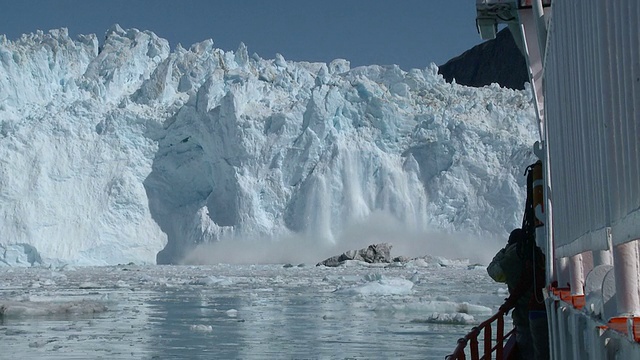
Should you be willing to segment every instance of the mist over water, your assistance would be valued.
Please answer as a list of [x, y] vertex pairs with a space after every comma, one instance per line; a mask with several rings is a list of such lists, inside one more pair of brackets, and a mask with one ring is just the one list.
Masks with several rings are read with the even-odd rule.
[[[365, 248], [369, 245], [386, 242], [392, 245], [391, 253], [392, 257], [401, 256], [413, 258], [429, 255], [453, 259], [467, 259], [472, 263], [487, 264], [502, 245], [501, 239], [487, 239], [477, 235], [460, 232], [450, 233], [413, 229], [385, 212], [375, 212], [364, 221], [347, 226], [341, 234], [334, 239], [312, 234], [293, 234], [272, 239], [256, 238], [229, 238], [213, 243], [202, 244], [196, 247], [183, 258], [181, 263], [190, 265], [237, 264], [276, 264], [280, 263], [303, 264], [315, 264], [329, 257], [341, 254], [346, 251]], [[319, 230], [318, 235], [327, 233]]]

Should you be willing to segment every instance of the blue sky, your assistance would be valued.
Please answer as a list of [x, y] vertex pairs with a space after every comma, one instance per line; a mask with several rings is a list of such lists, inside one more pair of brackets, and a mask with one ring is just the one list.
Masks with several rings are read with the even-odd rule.
[[0, 34], [5, 34], [11, 40], [18, 38], [21, 34], [67, 26], [71, 35], [95, 33], [101, 41], [107, 29], [116, 22], [123, 27], [150, 30], [169, 41], [173, 49], [180, 42], [184, 47], [212, 37], [216, 47], [226, 50], [235, 50], [241, 41], [247, 45], [250, 54], [254, 52], [264, 58], [272, 58], [279, 52], [288, 60], [328, 62], [336, 58], [346, 58], [355, 66], [374, 64], [398, 64], [402, 69], [423, 68], [432, 62], [440, 65], [482, 41], [475, 30], [475, 0], [323, 0], [317, 1], [301, 0], [128, 0], [0, 0]]

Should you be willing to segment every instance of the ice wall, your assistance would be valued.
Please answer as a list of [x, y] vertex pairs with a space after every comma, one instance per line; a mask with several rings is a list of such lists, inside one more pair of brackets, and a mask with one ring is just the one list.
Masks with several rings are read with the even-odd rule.
[[[445, 83], [434, 65], [406, 72], [396, 67], [369, 66], [351, 69], [347, 60], [335, 60], [329, 64], [287, 62], [281, 55], [269, 61], [250, 54], [242, 43], [235, 53], [216, 49], [210, 40], [170, 52], [167, 42], [151, 33], [112, 27], [101, 47], [93, 35], [71, 40], [64, 29], [27, 35], [13, 42], [0, 37], [0, 231], [0, 263], [63, 262], [86, 264], [108, 264], [130, 262], [175, 262], [195, 245], [223, 239], [259, 238], [266, 241], [291, 234], [303, 234], [317, 242], [336, 243], [345, 228], [381, 212], [416, 230], [463, 231], [485, 237], [501, 237], [520, 222], [524, 179], [521, 173], [532, 159], [530, 149], [536, 134], [529, 92], [519, 92], [493, 86], [478, 89]], [[32, 256], [8, 256], [28, 250]]]

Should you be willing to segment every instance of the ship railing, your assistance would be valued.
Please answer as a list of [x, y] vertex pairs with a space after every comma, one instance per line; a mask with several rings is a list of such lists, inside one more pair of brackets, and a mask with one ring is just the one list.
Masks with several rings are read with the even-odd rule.
[[[468, 352], [471, 360], [508, 359], [512, 353], [515, 347], [515, 327], [505, 334], [504, 323], [505, 312], [500, 309], [497, 313], [477, 326], [473, 327], [471, 331], [462, 338], [458, 339], [457, 346], [453, 353], [445, 357], [445, 360], [467, 360], [466, 350], [467, 346], [469, 346]], [[493, 339], [493, 333], [494, 327], [496, 332], [495, 341]], [[481, 340], [479, 340], [479, 334], [483, 334]]]
[[588, 303], [584, 295], [574, 295], [569, 287], [559, 288], [551, 287], [544, 290], [547, 306], [547, 313], [549, 321], [551, 359], [609, 359], [611, 354], [615, 354], [617, 359], [640, 359], [640, 317], [626, 316], [609, 317], [604, 314], [604, 310], [601, 295], [592, 295]]

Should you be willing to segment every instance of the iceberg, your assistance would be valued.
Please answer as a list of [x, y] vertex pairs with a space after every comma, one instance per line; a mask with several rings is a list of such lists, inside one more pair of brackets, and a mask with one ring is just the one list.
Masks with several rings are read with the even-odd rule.
[[15, 40], [0, 40], [0, 265], [35, 265], [43, 263], [85, 265], [176, 263], [200, 244], [251, 239], [267, 242], [293, 236], [317, 244], [335, 245], [344, 239], [344, 230], [381, 213], [408, 228], [420, 231], [465, 232], [484, 239], [504, 238], [510, 229], [519, 225], [524, 195], [522, 169], [532, 161], [531, 145], [537, 133], [530, 93], [492, 86], [473, 88], [445, 82], [435, 64], [406, 71], [396, 66], [368, 66], [352, 68], [347, 60], [338, 59], [328, 63], [291, 62], [279, 55], [274, 59], [263, 59], [242, 44], [233, 52], [215, 48], [211, 40], [171, 50], [167, 41], [150, 32], [114, 26], [107, 31], [103, 44], [93, 34], [71, 39], [66, 29], [29, 34]]

